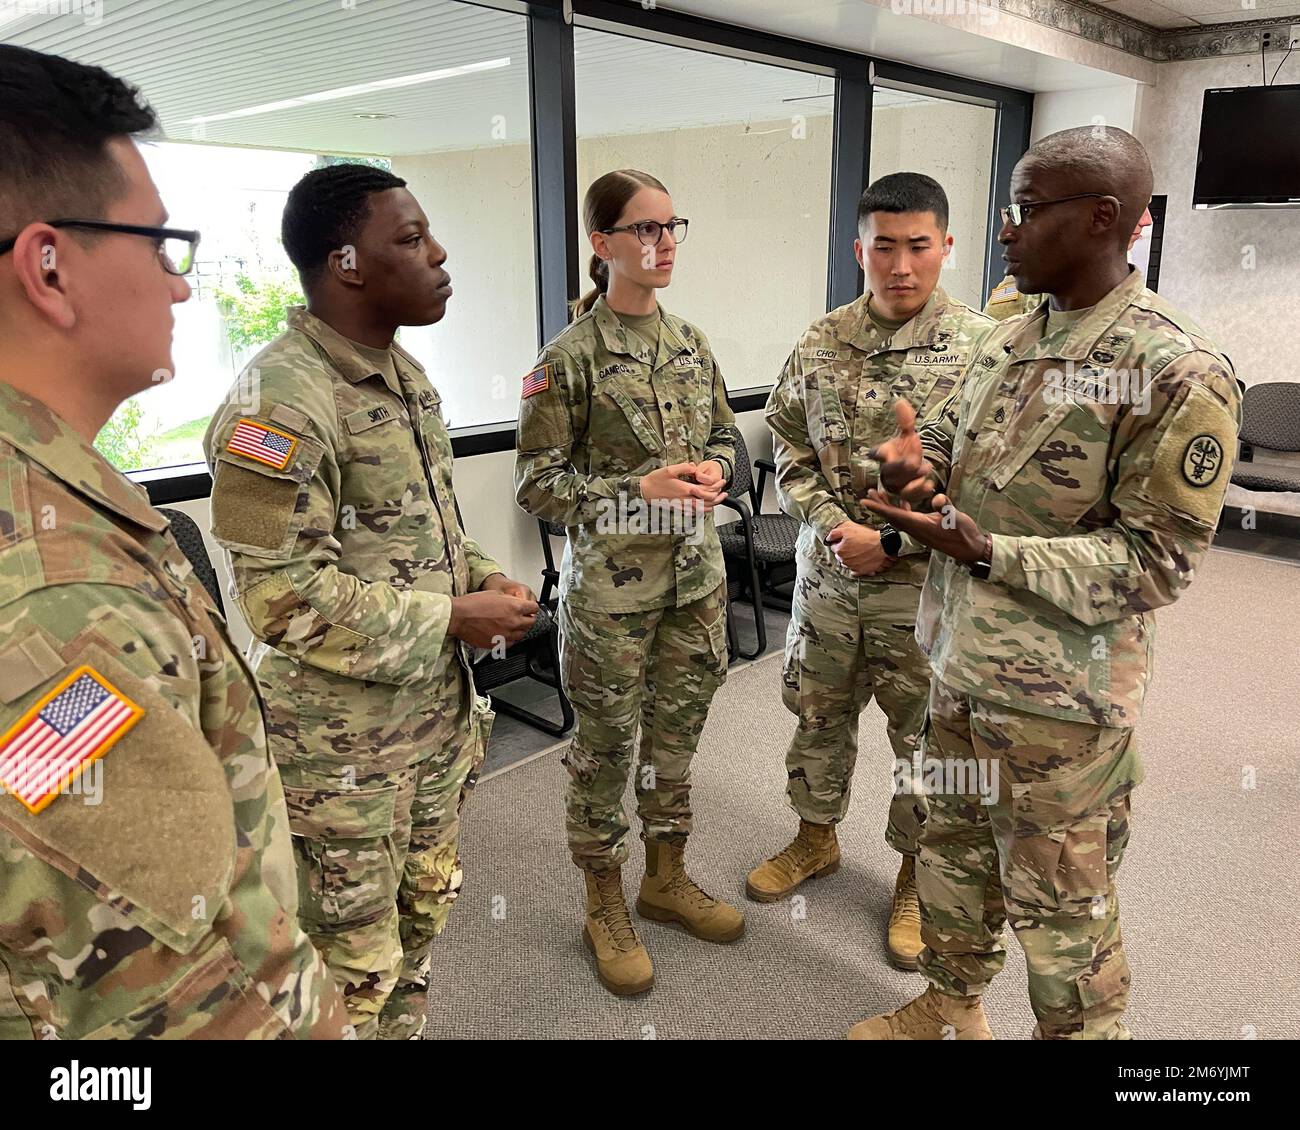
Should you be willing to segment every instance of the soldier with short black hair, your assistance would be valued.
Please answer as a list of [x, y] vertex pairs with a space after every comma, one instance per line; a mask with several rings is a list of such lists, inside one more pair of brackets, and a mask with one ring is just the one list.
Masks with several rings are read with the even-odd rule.
[[286, 810], [254, 680], [225, 633], [223, 620], [157, 509], [91, 445], [120, 402], [171, 375], [172, 305], [186, 301], [198, 232], [173, 229], [133, 136], [156, 127], [156, 117], [134, 89], [101, 69], [11, 46], [0, 46], [0, 528], [0, 836], [0, 1039], [342, 1038], [350, 1031], [342, 998], [299, 924]]
[[784, 899], [805, 881], [838, 870], [840, 858], [836, 827], [848, 810], [857, 751], [859, 714], [874, 696], [887, 718], [896, 782], [884, 838], [901, 857], [885, 938], [887, 958], [898, 968], [915, 969], [921, 948], [914, 873], [917, 833], [924, 818], [925, 798], [913, 790], [913, 764], [925, 716], [930, 673], [913, 637], [917, 606], [929, 554], [863, 508], [860, 500], [878, 481], [871, 449], [893, 433], [892, 402], [900, 396], [922, 412], [947, 398], [978, 341], [994, 323], [945, 293], [938, 280], [954, 240], [948, 229], [948, 199], [941, 185], [923, 173], [899, 172], [876, 180], [861, 196], [855, 254], [868, 279], [867, 294], [817, 320], [797, 344], [768, 400], [766, 417], [773, 434], [781, 508], [801, 521], [797, 576], [786, 648], [782, 698], [799, 721], [786, 757], [787, 796], [800, 821], [795, 839], [748, 874], [746, 892], [759, 902]]
[[393, 342], [398, 327], [439, 322], [451, 293], [445, 253], [404, 181], [385, 170], [341, 164], [309, 172], [291, 191], [282, 223], [284, 244], [302, 279], [308, 306], [291, 310], [288, 330], [254, 358], [213, 418], [203, 443], [213, 473], [212, 534], [230, 553], [237, 603], [258, 642], [253, 660], [269, 709], [272, 747], [284, 779], [298, 867], [301, 920], [341, 986], [360, 1038], [417, 1038], [424, 1028], [430, 975], [430, 942], [443, 928], [463, 881], [458, 847], [459, 813], [483, 763], [493, 715], [487, 700], [475, 694], [468, 648], [504, 646], [520, 639], [534, 623], [538, 607], [527, 587], [514, 581], [462, 530], [452, 485], [452, 451], [438, 396], [416, 360]]

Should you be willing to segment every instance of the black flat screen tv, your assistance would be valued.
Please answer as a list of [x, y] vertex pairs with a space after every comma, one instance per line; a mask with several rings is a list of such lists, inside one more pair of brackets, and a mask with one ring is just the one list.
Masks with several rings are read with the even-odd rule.
[[1293, 85], [1208, 89], [1204, 92], [1193, 200], [1194, 208], [1300, 206], [1300, 84]]

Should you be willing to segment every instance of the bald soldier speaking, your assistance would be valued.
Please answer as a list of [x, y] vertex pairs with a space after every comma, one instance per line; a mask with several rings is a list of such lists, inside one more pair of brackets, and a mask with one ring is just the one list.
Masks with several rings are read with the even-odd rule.
[[1153, 173], [1141, 144], [1123, 130], [1081, 128], [1052, 134], [1032, 146], [1015, 168], [999, 241], [1020, 289], [1049, 296], [1035, 312], [1003, 324], [985, 340], [955, 393], [915, 431], [910, 405], [897, 404], [899, 434], [879, 447], [882, 487], [907, 505], [893, 505], [877, 490], [865, 506], [934, 550], [918, 617], [918, 641], [929, 656], [932, 675], [926, 755], [944, 765], [975, 758], [999, 784], [992, 804], [972, 795], [930, 795], [917, 863], [926, 993], [899, 1010], [855, 1025], [852, 1039], [991, 1039], [979, 997], [1004, 962], [1003, 927], [1008, 917], [1026, 955], [1037, 1039], [1124, 1039], [1130, 973], [1121, 935], [1115, 880], [1130, 833], [1130, 792], [1144, 776], [1134, 736], [1150, 674], [1155, 609], [1172, 603], [1190, 582], [1213, 537], [1237, 443], [1241, 401], [1230, 362], [1187, 317], [1149, 290], [1125, 259], [1129, 237], [1150, 199]]

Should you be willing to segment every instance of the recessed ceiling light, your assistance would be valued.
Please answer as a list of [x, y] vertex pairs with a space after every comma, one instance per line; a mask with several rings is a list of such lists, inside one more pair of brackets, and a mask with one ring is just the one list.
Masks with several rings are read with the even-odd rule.
[[289, 109], [297, 108], [314, 103], [331, 101], [379, 91], [427, 83], [468, 74], [511, 66], [510, 56], [502, 58], [348, 86], [217, 114], [195, 116], [184, 123], [189, 125], [248, 117]]
[[365, 120], [379, 120], [395, 118], [396, 114], [386, 113], [381, 113], [362, 112], [354, 114], [354, 117]]

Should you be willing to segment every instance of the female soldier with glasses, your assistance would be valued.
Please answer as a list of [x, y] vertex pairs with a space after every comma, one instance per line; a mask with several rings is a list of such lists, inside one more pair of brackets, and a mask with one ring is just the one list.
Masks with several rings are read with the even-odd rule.
[[648, 173], [622, 169], [596, 179], [585, 197], [584, 222], [594, 252], [589, 273], [597, 286], [576, 305], [573, 321], [545, 347], [524, 382], [519, 416], [516, 497], [528, 514], [567, 526], [559, 611], [563, 684], [579, 720], [565, 763], [570, 775], [566, 801], [569, 848], [587, 883], [585, 942], [595, 955], [600, 981], [618, 996], [643, 992], [653, 984], [652, 966], [625, 905], [621, 876], [629, 828], [622, 801], [639, 724], [641, 729], [635, 780], [647, 864], [636, 905], [642, 917], [679, 923], [695, 936], [712, 942], [732, 942], [744, 932], [741, 912], [711, 897], [686, 874], [682, 858], [692, 824], [689, 797], [690, 765], [712, 697], [726, 677], [725, 570], [711, 513], [733, 472], [734, 446], [728, 431], [734, 423], [719, 368], [701, 331], [659, 307], [654, 292], [668, 285], [689, 221], [676, 216], [667, 189]]

